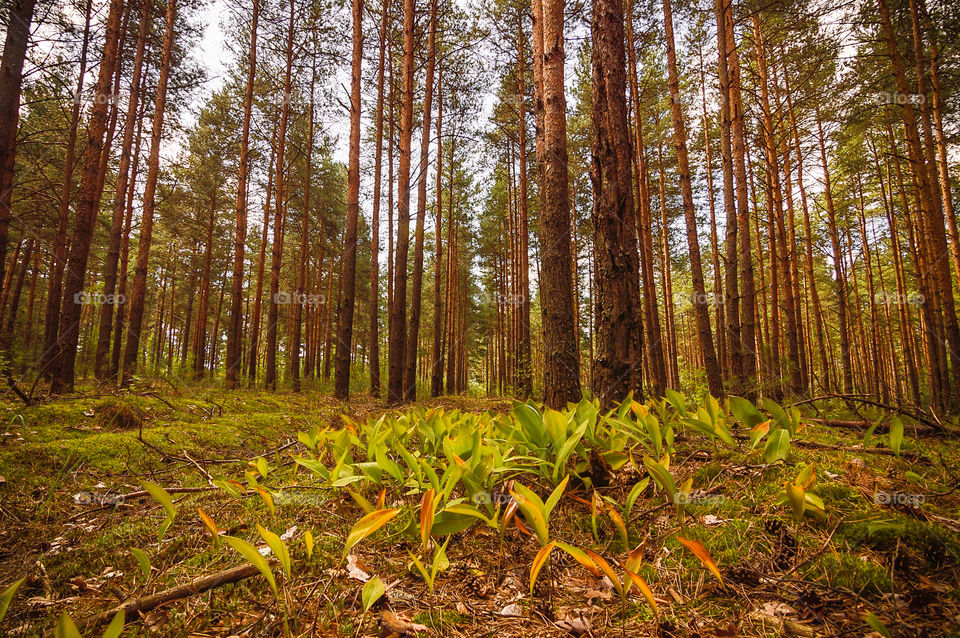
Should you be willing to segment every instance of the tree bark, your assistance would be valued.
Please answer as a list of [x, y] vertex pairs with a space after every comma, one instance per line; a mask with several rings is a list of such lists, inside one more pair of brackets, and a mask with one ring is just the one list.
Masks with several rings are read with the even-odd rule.
[[344, 250], [342, 258], [341, 285], [342, 293], [337, 315], [337, 334], [334, 397], [345, 401], [349, 396], [350, 370], [356, 285], [356, 275], [357, 233], [359, 210], [359, 160], [362, 56], [363, 35], [362, 28], [363, 0], [353, 0], [353, 45], [350, 122], [350, 140], [348, 164], [348, 185]]
[[631, 173], [631, 145], [627, 121], [623, 6], [620, 0], [593, 0], [592, 39], [592, 158], [590, 174], [593, 192], [595, 312], [597, 324], [597, 347], [592, 381], [593, 392], [605, 410], [624, 399], [630, 391], [638, 388], [641, 359], [636, 292], [639, 288], [637, 247], [634, 220]]
[[[697, 231], [696, 216], [693, 200], [686, 143], [686, 132], [681, 105], [674, 39], [671, 0], [663, 0], [664, 18], [667, 52], [669, 85], [674, 134], [674, 143], [677, 155], [682, 197], [687, 230], [687, 239], [690, 261], [692, 284], [697, 300], [707, 300], [706, 296]], [[714, 348], [709, 315], [709, 306], [705, 303], [694, 303], [698, 336], [706, 373], [709, 391], [715, 397], [723, 396], [723, 386]]]
[[[59, 323], [51, 390], [55, 393], [73, 391], [75, 364], [79, 334], [79, 327], [82, 305], [80, 301], [102, 189], [101, 166], [101, 154], [109, 152], [109, 140], [105, 144], [104, 137], [107, 128], [109, 99], [94, 99], [87, 131], [88, 137], [83, 159], [83, 168], [76, 212], [76, 219], [69, 257], [65, 272], [64, 288]], [[124, 0], [111, 0], [107, 23], [104, 47], [94, 96], [107, 96], [112, 85], [113, 75], [118, 65], [119, 55], [120, 25], [124, 8]]]
[[540, 242], [542, 253], [541, 302], [545, 340], [544, 399], [547, 406], [557, 409], [564, 408], [567, 402], [578, 402], [581, 397], [575, 327], [573, 323], [573, 301], [571, 273], [570, 216], [568, 189], [564, 69], [563, 0], [532, 0], [532, 10], [534, 41], [534, 72], [537, 77], [537, 110], [543, 114], [538, 120], [540, 143], [537, 149], [537, 158], [542, 170], [540, 186]]

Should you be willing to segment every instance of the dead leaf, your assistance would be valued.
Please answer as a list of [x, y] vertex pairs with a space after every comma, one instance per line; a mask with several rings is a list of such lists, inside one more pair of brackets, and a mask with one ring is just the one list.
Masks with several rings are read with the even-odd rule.
[[381, 636], [388, 636], [394, 635], [401, 636], [415, 636], [417, 632], [423, 632], [431, 635], [435, 634], [429, 627], [404, 619], [389, 611], [385, 611], [380, 613], [380, 620]]
[[348, 555], [347, 562], [348, 577], [365, 583], [371, 578], [371, 576], [368, 570], [370, 569], [362, 560], [351, 554], [352, 555]]
[[602, 591], [595, 589], [590, 589], [585, 592], [585, 597], [588, 601], [592, 601], [596, 599], [604, 600], [608, 600], [612, 598], [611, 590], [606, 590]]
[[794, 616], [798, 613], [794, 609], [785, 603], [781, 602], [768, 602], [764, 604], [762, 609], [764, 613], [770, 616], [779, 617]]
[[574, 618], [570, 618], [558, 621], [556, 624], [557, 627], [573, 635], [578, 636], [592, 633], [593, 628], [590, 621], [582, 616]]
[[519, 604], [515, 603], [510, 603], [498, 612], [500, 616], [511, 617], [519, 617], [523, 616], [523, 612], [522, 608]]

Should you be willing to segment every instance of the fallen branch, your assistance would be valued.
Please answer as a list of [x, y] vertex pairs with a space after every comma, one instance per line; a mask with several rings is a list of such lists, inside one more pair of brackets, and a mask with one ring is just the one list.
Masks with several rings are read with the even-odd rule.
[[937, 418], [934, 414], [932, 420], [924, 410], [911, 410], [899, 406], [886, 404], [867, 398], [863, 395], [851, 395], [831, 393], [827, 393], [822, 396], [810, 398], [791, 405], [798, 405], [831, 399], [838, 399], [848, 402], [855, 402], [879, 408], [885, 411], [895, 413], [909, 417], [927, 426], [937, 432], [946, 432], [947, 429]]
[[[864, 431], [875, 425], [867, 421], [851, 421], [834, 419], [818, 418], [806, 418], [805, 421], [810, 423], [844, 429], [859, 430]], [[908, 432], [912, 430], [913, 435], [924, 433], [932, 433], [942, 431], [941, 429], [919, 424], [904, 424], [904, 430]], [[879, 433], [889, 431], [889, 422], [878, 423], [875, 431]]]
[[186, 598], [223, 585], [234, 583], [258, 574], [260, 570], [250, 562], [242, 565], [206, 576], [196, 578], [187, 584], [171, 588], [154, 594], [131, 600], [111, 609], [83, 619], [77, 623], [78, 628], [101, 625], [110, 621], [120, 610], [124, 611], [127, 621], [131, 621], [134, 614], [142, 614], [166, 603]]
[[[809, 449], [817, 449], [848, 452], [858, 454], [862, 453], [892, 456], [898, 456], [895, 452], [889, 448], [841, 446], [801, 440], [793, 440], [790, 444]], [[899, 457], [909, 458], [926, 461], [925, 457], [916, 453], [905, 451], [901, 451]]]

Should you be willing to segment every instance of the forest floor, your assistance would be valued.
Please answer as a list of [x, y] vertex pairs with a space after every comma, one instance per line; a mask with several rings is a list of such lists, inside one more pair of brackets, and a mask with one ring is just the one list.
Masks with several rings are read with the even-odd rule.
[[[275, 564], [283, 606], [260, 574], [158, 606], [137, 618], [130, 615], [124, 635], [260, 636], [284, 634], [284, 607], [292, 635], [345, 636], [378, 635], [493, 636], [867, 636], [936, 636], [960, 634], [960, 443], [955, 436], [913, 433], [909, 419], [900, 457], [892, 455], [884, 434], [874, 433], [866, 451], [863, 430], [808, 424], [786, 461], [768, 465], [744, 440], [731, 449], [677, 436], [672, 473], [693, 479], [700, 496], [687, 507], [684, 535], [700, 538], [721, 570], [723, 585], [675, 539], [681, 528], [660, 495], [642, 496], [626, 520], [631, 546], [643, 540], [645, 575], [660, 609], [656, 616], [641, 596], [630, 596], [624, 608], [608, 580], [598, 579], [557, 551], [530, 595], [528, 572], [538, 548], [536, 540], [512, 524], [501, 534], [480, 524], [449, 538], [449, 567], [437, 576], [434, 594], [410, 566], [410, 542], [389, 526], [353, 548], [344, 562], [344, 538], [363, 512], [346, 493], [316, 487], [315, 478], [293, 459], [307, 450], [297, 433], [379, 416], [387, 408], [363, 395], [345, 405], [319, 393], [272, 393], [158, 385], [136, 393], [81, 396], [25, 407], [12, 401], [0, 405], [0, 573], [0, 589], [24, 577], [0, 626], [0, 635], [49, 635], [64, 611], [77, 623], [120, 604], [241, 565], [240, 555], [212, 538], [197, 512], [200, 507], [226, 533], [256, 542], [256, 522], [288, 538], [294, 565], [289, 577]], [[610, 518], [591, 516], [590, 493], [570, 486], [550, 522], [552, 534], [578, 546], [590, 546], [610, 557], [627, 552]], [[816, 462], [817, 489], [826, 506], [826, 518], [796, 525], [775, 496], [797, 473], [802, 462]], [[272, 501], [255, 492], [235, 498], [212, 486], [211, 479], [243, 480], [259, 456], [270, 466], [261, 481]], [[509, 401], [450, 397], [424, 403], [466, 411], [510, 411]], [[160, 485], [172, 495], [178, 515], [158, 541], [164, 508], [141, 491], [144, 479]], [[601, 493], [620, 503], [640, 476], [629, 462], [613, 474]], [[387, 584], [387, 595], [364, 615], [360, 589], [372, 573]], [[817, 416], [807, 404], [804, 415], [858, 420], [847, 405], [828, 402]], [[309, 559], [302, 538], [309, 529], [315, 542]], [[145, 552], [148, 576], [132, 550]]]

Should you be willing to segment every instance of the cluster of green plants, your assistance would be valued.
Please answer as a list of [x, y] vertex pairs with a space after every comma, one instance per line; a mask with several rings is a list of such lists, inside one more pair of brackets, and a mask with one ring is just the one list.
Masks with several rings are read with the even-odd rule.
[[[664, 399], [641, 403], [629, 397], [611, 411], [601, 411], [597, 403], [585, 400], [559, 411], [517, 401], [509, 413], [474, 413], [419, 407], [358, 422], [344, 417], [342, 424], [299, 432], [302, 448], [291, 460], [312, 478], [309, 487], [353, 501], [363, 513], [344, 538], [341, 564], [357, 545], [391, 523], [408, 555], [410, 571], [419, 574], [432, 593], [437, 577], [451, 566], [447, 551], [450, 536], [476, 525], [486, 525], [502, 538], [511, 523], [535, 539], [540, 548], [532, 562], [528, 581], [531, 594], [554, 549], [564, 552], [597, 577], [607, 576], [624, 603], [631, 592], [639, 592], [655, 614], [659, 614], [652, 592], [640, 574], [641, 551], [630, 549], [629, 523], [639, 500], [651, 490], [675, 511], [680, 530], [676, 538], [723, 584], [721, 573], [704, 546], [685, 532], [685, 509], [694, 486], [692, 476], [681, 482], [671, 464], [678, 439], [703, 440], [707, 445], [731, 449], [743, 445], [770, 465], [784, 461], [804, 424], [798, 408], [786, 409], [767, 399], [760, 408], [744, 398], [730, 397], [721, 402], [708, 395], [699, 405], [689, 406], [681, 394], [669, 391]], [[287, 598], [282, 587], [298, 563], [308, 564], [314, 559], [314, 540], [311, 530], [287, 538], [257, 523], [258, 543], [225, 534], [209, 515], [198, 507], [196, 513], [209, 533], [213, 551], [235, 551], [262, 573], [287, 617]], [[619, 561], [620, 573], [594, 548], [577, 546], [551, 531], [551, 518], [559, 502], [574, 491], [590, 496], [591, 527], [599, 550], [598, 517], [610, 518], [626, 558]], [[271, 524], [276, 520], [275, 500], [295, 485], [279, 486], [291, 478], [283, 460], [259, 457], [250, 463], [242, 480], [212, 479], [210, 487], [233, 499], [251, 498], [262, 503]], [[805, 516], [824, 517], [824, 501], [811, 491], [816, 481], [816, 466], [808, 463], [777, 497], [777, 504], [791, 511], [798, 525]], [[622, 502], [598, 492], [598, 476], [624, 469], [629, 465], [639, 476]], [[143, 488], [161, 505], [165, 515], [157, 530], [160, 543], [180, 514], [171, 495], [157, 484], [144, 481]], [[364, 615], [386, 590], [379, 578], [370, 579], [362, 590]], [[148, 553], [132, 548], [145, 585], [153, 572]], [[16, 585], [0, 596], [0, 619], [16, 589]], [[899, 452], [903, 425], [891, 429], [891, 443]], [[75, 635], [66, 615], [61, 621], [61, 635]], [[277, 568], [285, 576], [278, 585]]]

